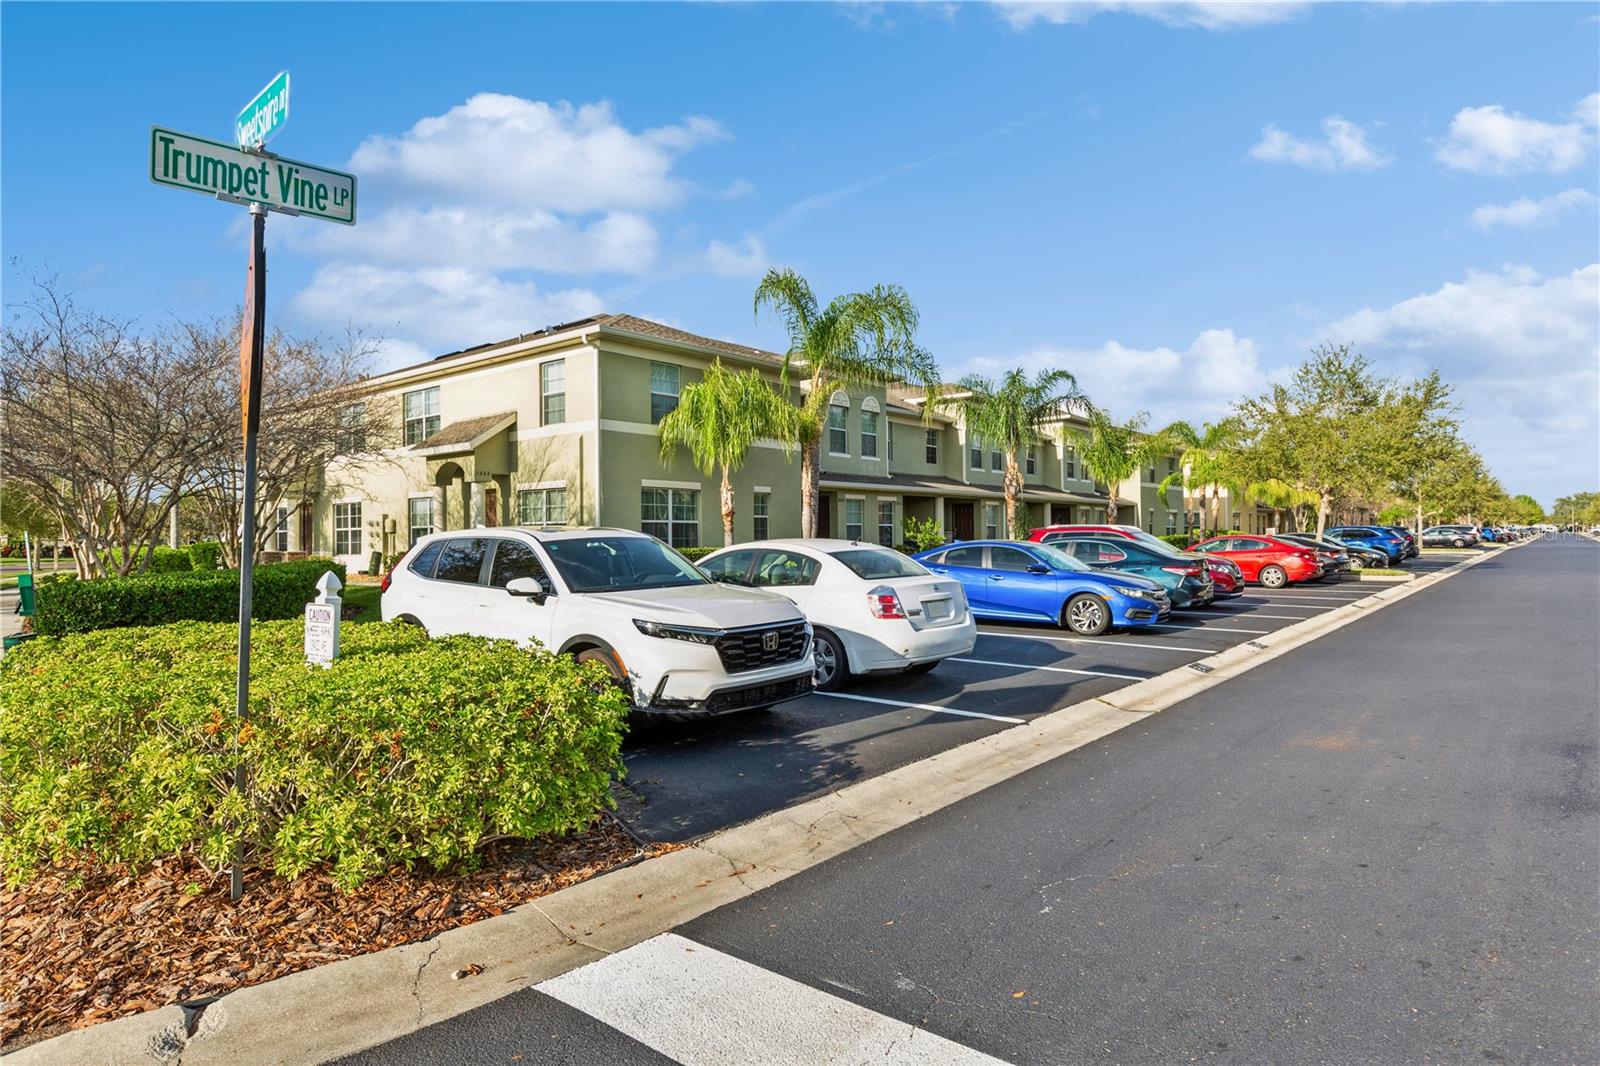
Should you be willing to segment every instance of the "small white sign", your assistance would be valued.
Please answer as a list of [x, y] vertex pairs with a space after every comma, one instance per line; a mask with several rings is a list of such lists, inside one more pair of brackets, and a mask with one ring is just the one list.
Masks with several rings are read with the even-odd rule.
[[337, 592], [342, 586], [332, 572], [323, 574], [318, 583], [319, 594], [315, 600], [307, 604], [305, 612], [304, 653], [307, 662], [327, 667], [337, 657], [339, 649], [339, 632], [343, 603]]

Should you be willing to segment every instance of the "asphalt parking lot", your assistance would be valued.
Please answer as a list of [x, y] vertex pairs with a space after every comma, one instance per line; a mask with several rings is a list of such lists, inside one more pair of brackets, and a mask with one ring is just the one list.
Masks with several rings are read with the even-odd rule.
[[[854, 680], [840, 693], [812, 695], [765, 712], [691, 724], [665, 723], [636, 726], [623, 747], [628, 774], [617, 790], [619, 817], [641, 838], [664, 841], [689, 840], [926, 757], [1072, 704], [1196, 661], [1245, 641], [1267, 641], [1280, 629], [1391, 587], [1391, 582], [1347, 578], [1271, 591], [1249, 586], [1244, 596], [1204, 609], [1176, 612], [1163, 625], [1081, 639], [1049, 625], [980, 623], [978, 642], [971, 655], [945, 661], [930, 674], [880, 676]], [[1403, 569], [1420, 577], [1480, 553], [1469, 551], [1427, 552]]]

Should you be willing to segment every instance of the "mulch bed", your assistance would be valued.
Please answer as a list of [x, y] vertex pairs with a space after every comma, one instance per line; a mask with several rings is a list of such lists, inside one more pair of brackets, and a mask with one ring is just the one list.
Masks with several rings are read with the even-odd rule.
[[262, 870], [247, 871], [245, 896], [237, 905], [229, 901], [226, 874], [213, 878], [190, 859], [167, 859], [140, 873], [80, 866], [56, 866], [17, 890], [0, 890], [0, 1053], [73, 1028], [168, 1005], [210, 997], [326, 963], [414, 941], [488, 917], [645, 856], [675, 850], [676, 845], [653, 845], [645, 850], [607, 818], [588, 831], [555, 840], [502, 842], [486, 848], [479, 871], [460, 875], [398, 870], [345, 894], [319, 873], [289, 881]]

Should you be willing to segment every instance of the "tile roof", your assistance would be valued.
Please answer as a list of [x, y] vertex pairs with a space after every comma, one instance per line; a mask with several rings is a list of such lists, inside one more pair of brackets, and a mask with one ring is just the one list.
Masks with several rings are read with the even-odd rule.
[[413, 450], [423, 451], [446, 447], [470, 448], [479, 443], [481, 437], [494, 433], [517, 417], [515, 412], [502, 412], [453, 422], [413, 446]]
[[597, 323], [602, 330], [623, 331], [663, 340], [692, 345], [745, 358], [779, 364], [786, 358], [780, 354], [727, 341], [695, 334], [650, 320], [627, 314], [599, 315]]

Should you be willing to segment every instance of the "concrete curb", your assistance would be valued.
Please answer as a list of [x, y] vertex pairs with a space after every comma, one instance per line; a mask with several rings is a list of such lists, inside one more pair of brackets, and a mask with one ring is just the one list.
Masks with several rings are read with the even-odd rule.
[[[136, 1062], [191, 1066], [321, 1062], [363, 1050], [496, 1000], [671, 929], [729, 902], [735, 901], [1150, 716], [1497, 555], [1498, 551], [1474, 557], [1109, 694], [1067, 705], [1031, 721], [711, 835], [695, 845], [580, 883], [504, 914], [421, 941], [318, 967], [225, 995], [198, 1014], [171, 1006], [66, 1034], [3, 1056], [5, 1066], [125, 1066]], [[474, 965], [483, 969], [474, 976], [454, 977]]]

